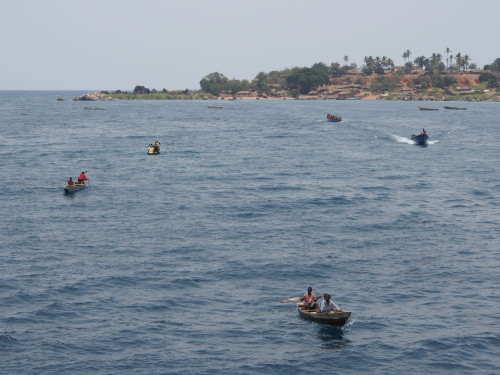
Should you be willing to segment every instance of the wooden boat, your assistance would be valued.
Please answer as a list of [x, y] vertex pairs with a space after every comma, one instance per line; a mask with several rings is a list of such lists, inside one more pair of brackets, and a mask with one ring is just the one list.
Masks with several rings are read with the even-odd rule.
[[342, 117], [341, 117], [337, 115], [327, 114], [327, 118], [329, 122], [338, 122], [342, 121]]
[[424, 128], [421, 133], [417, 135], [411, 135], [411, 140], [416, 144], [426, 144], [429, 137], [426, 132]]
[[445, 109], [458, 110], [465, 110], [468, 108], [463, 107], [451, 106], [444, 106]]
[[439, 110], [438, 108], [434, 108], [428, 107], [419, 106], [417, 107], [421, 110], [431, 111], [435, 111]]
[[65, 193], [72, 193], [83, 189], [89, 186], [89, 181], [88, 179], [81, 183], [76, 182], [72, 185], [65, 184], [63, 187]]
[[343, 310], [333, 311], [325, 313], [321, 313], [316, 310], [303, 309], [303, 303], [297, 303], [297, 309], [300, 317], [304, 319], [324, 324], [329, 325], [340, 327], [344, 326], [349, 318], [352, 312]]

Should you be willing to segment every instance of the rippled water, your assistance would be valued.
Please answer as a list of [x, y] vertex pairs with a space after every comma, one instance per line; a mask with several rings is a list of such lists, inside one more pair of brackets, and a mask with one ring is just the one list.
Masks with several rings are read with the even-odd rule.
[[[383, 374], [497, 374], [500, 340], [498, 266], [500, 176], [499, 171], [499, 103], [467, 103], [468, 111], [443, 110], [441, 102], [439, 112], [418, 111], [416, 102], [316, 101], [239, 101], [222, 103], [225, 109], [208, 109], [204, 101], [92, 102], [106, 111], [83, 110], [88, 103], [55, 100], [79, 95], [72, 92], [5, 92], [0, 92], [1, 261], [0, 266], [0, 374], [282, 374], [296, 373]], [[309, 285], [318, 293], [330, 292], [337, 304], [353, 312], [349, 324], [340, 329], [300, 320], [292, 304], [279, 304], [281, 299], [302, 295]], [[61, 188], [69, 176], [75, 177], [87, 169], [91, 188], [66, 196]], [[412, 145], [408, 137], [424, 128], [431, 135], [428, 147]], [[161, 155], [147, 156], [147, 145], [158, 139], [162, 145]], [[340, 124], [327, 123], [325, 113], [338, 113], [344, 118]]]

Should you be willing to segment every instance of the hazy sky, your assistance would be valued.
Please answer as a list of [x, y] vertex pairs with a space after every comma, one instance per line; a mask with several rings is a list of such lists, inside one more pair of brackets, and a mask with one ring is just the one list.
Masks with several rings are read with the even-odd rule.
[[137, 85], [160, 89], [199, 89], [199, 81], [210, 72], [219, 72], [230, 78], [251, 80], [259, 73], [323, 62], [329, 65], [333, 62], [343, 63], [344, 55], [361, 67], [364, 56], [391, 57], [397, 65], [403, 65], [402, 53], [410, 49], [412, 58], [440, 53], [445, 57], [447, 47], [455, 53], [467, 54], [480, 68], [500, 57], [498, 34], [498, 17], [500, 13], [500, 0], [421, 0], [417, 1], [393, 0], [100, 0], [0, 0], [0, 89], [34, 89], [131, 90]]

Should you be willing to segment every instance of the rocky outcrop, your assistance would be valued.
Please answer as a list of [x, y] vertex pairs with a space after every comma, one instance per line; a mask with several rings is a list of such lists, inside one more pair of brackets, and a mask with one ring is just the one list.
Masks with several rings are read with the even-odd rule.
[[115, 100], [110, 97], [109, 98], [109, 93], [98, 92], [95, 92], [91, 93], [87, 93], [78, 97], [73, 98], [72, 100], [75, 101], [98, 101]]

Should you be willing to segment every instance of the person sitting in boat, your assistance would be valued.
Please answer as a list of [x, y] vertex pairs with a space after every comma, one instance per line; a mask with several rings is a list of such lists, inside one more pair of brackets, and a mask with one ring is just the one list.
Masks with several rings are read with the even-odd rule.
[[67, 185], [74, 185], [74, 180], [73, 182], [72, 177], [69, 177], [69, 180], [67, 181]]
[[301, 301], [304, 301], [303, 306], [304, 309], [310, 309], [314, 310], [317, 309], [318, 305], [316, 302], [320, 297], [316, 297], [312, 292], [312, 287], [308, 287], [307, 291], [301, 299]]
[[87, 175], [86, 177], [85, 172], [82, 171], [78, 178], [78, 183], [84, 183], [87, 179]]
[[324, 298], [320, 305], [319, 310], [319, 312], [325, 312], [336, 311], [340, 310], [338, 306], [334, 303], [331, 300], [331, 295], [325, 293], [323, 297]]
[[154, 151], [155, 153], [159, 153], [160, 151], [160, 142], [156, 141], [155, 141], [154, 145], [153, 148], [154, 146]]

